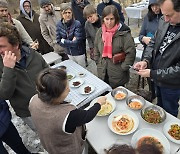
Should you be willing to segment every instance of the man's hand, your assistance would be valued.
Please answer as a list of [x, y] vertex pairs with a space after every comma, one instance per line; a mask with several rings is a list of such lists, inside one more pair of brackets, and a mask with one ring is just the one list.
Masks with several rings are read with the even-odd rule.
[[136, 73], [139, 73], [137, 74], [143, 77], [150, 77], [150, 69], [142, 69], [144, 70], [140, 70]]
[[3, 58], [3, 63], [5, 67], [14, 68], [16, 62], [16, 58], [15, 54], [10, 51], [5, 51], [5, 54]]
[[94, 48], [90, 48], [90, 57], [93, 61], [94, 59]]
[[139, 61], [141, 62], [136, 62], [138, 63], [134, 64], [134, 66], [133, 66], [135, 70], [140, 71], [138, 70], [143, 70], [147, 68], [147, 62], [145, 61]]
[[151, 37], [146, 37], [145, 35], [142, 39], [143, 42], [147, 45], [148, 45], [151, 39]]
[[30, 47], [35, 50], [37, 50], [39, 46], [39, 42], [38, 41], [34, 41], [34, 42], [30, 44]]
[[106, 96], [102, 96], [98, 98], [97, 103], [101, 104], [99, 105], [104, 105], [106, 102], [106, 98], [107, 100]]

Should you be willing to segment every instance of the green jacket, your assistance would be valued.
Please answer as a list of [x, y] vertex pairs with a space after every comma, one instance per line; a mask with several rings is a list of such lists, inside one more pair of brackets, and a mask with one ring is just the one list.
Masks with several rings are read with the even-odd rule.
[[24, 50], [26, 53], [26, 68], [23, 68], [17, 65], [13, 68], [8, 68], [3, 66], [2, 58], [0, 58], [0, 98], [5, 100], [9, 100], [11, 105], [18, 116], [22, 117], [26, 117], [30, 116], [30, 113], [28, 108], [29, 104], [29, 102], [32, 96], [37, 93], [36, 90], [35, 80], [39, 72], [45, 68], [49, 67], [48, 65], [40, 54], [32, 49], [31, 49], [27, 47], [23, 46], [21, 50]]
[[133, 65], [135, 59], [136, 51], [134, 41], [131, 35], [130, 29], [124, 24], [122, 24], [122, 25], [115, 33], [112, 39], [112, 46], [113, 50], [112, 51], [113, 55], [119, 53], [123, 51], [126, 53], [126, 57], [124, 62], [121, 62], [117, 64], [113, 64], [112, 59], [106, 58], [102, 58], [102, 53], [104, 46], [102, 39], [102, 28], [101, 28], [97, 31], [95, 39], [94, 58], [96, 62], [98, 71], [98, 77], [103, 80], [105, 79], [106, 70], [109, 77], [109, 83], [112, 88], [119, 87], [117, 86], [123, 85], [129, 81], [129, 65]]

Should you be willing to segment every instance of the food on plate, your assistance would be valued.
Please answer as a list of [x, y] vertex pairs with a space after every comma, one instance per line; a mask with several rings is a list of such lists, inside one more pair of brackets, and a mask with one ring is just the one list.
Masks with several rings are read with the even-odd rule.
[[129, 103], [128, 106], [133, 109], [141, 109], [142, 108], [142, 104], [140, 102], [136, 101], [133, 101]]
[[68, 81], [69, 79], [70, 81], [73, 77], [73, 75], [69, 74], [67, 76]]
[[117, 116], [114, 116], [114, 118], [112, 122], [112, 127], [116, 132], [121, 133], [127, 133], [131, 131], [133, 129], [134, 125], [134, 121], [130, 116], [126, 115], [121, 115]]
[[172, 125], [171, 126], [171, 127], [168, 132], [170, 136], [177, 140], [180, 140], [180, 126], [178, 124], [174, 124]]
[[112, 104], [108, 101], [106, 99], [106, 103], [105, 104], [101, 106], [101, 108], [97, 114], [98, 116], [102, 116], [107, 115], [112, 112], [113, 108]]
[[162, 119], [159, 112], [152, 109], [145, 111], [143, 115], [144, 120], [148, 121], [147, 122], [155, 124], [163, 122], [162, 121]]
[[85, 93], [89, 93], [91, 91], [91, 87], [90, 86], [86, 86], [84, 89], [84, 90]]
[[119, 92], [116, 94], [115, 95], [114, 97], [118, 100], [121, 100], [125, 98], [126, 96], [126, 94], [122, 92]]
[[73, 82], [73, 86], [77, 86], [81, 84], [82, 83], [78, 81], [74, 81], [76, 82]]
[[85, 75], [85, 74], [81, 72], [80, 74], [79, 72], [79, 76], [82, 77]]
[[137, 147], [138, 149], [141, 145], [146, 144], [152, 144], [156, 146], [157, 146], [158, 149], [162, 152], [163, 152], [163, 146], [160, 141], [156, 138], [151, 136], [145, 136], [141, 138], [140, 138], [137, 143]]

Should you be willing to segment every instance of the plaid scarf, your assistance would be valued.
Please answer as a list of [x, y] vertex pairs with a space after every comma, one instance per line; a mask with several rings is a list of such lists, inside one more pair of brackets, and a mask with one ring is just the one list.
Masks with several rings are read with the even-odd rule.
[[120, 24], [116, 24], [112, 29], [107, 29], [105, 25], [106, 24], [102, 24], [102, 39], [104, 43], [103, 54], [102, 52], [102, 57], [105, 57], [112, 58], [112, 38], [118, 28], [119, 28]]

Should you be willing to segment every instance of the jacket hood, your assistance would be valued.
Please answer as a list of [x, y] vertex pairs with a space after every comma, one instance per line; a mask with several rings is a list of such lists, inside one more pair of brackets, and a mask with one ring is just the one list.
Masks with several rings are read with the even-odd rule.
[[157, 0], [149, 0], [149, 1], [148, 10], [152, 4], [158, 4]]
[[[21, 13], [25, 15], [28, 19], [33, 20], [32, 9], [32, 4], [30, 0], [20, 0], [20, 9]], [[28, 15], [24, 9], [23, 5], [25, 2], [29, 2], [30, 4], [30, 10], [31, 8], [30, 12], [30, 16]]]
[[104, 2], [108, 0], [103, 1], [103, 0], [102, 1], [102, 3], [104, 3], [106, 5], [111, 5], [113, 1], [114, 0], [109, 0], [109, 2], [108, 3]]

